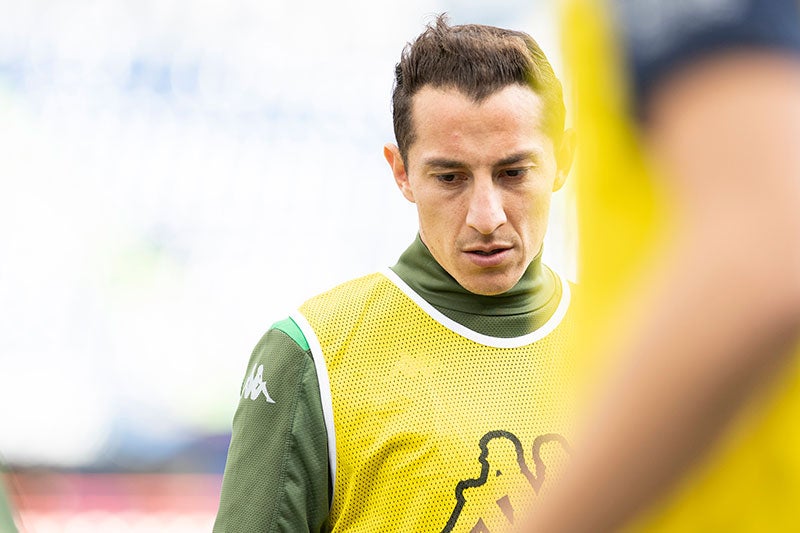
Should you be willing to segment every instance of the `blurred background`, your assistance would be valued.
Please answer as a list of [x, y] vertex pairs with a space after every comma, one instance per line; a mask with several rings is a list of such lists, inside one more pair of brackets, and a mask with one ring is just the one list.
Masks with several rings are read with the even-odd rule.
[[[416, 235], [416, 211], [399, 195], [381, 152], [384, 142], [394, 142], [389, 108], [393, 69], [402, 48], [439, 12], [448, 11], [452, 23], [478, 22], [524, 30], [535, 36], [560, 72], [555, 12], [551, 2], [423, 0], [385, 3], [355, 0], [232, 1], [148, 0], [0, 0], [0, 447], [8, 495], [22, 531], [208, 531], [213, 522], [232, 420], [250, 351], [267, 327], [312, 295], [345, 280], [391, 265]], [[574, 235], [567, 192], [557, 194], [545, 254], [547, 262], [574, 280]]]

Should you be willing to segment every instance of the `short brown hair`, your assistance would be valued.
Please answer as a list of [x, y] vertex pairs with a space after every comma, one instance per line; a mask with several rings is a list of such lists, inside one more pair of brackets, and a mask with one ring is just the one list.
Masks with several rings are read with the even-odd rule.
[[415, 138], [411, 114], [412, 98], [424, 86], [439, 88], [455, 88], [478, 103], [497, 91], [511, 84], [527, 85], [542, 98], [545, 110], [543, 129], [554, 141], [559, 139], [564, 127], [565, 114], [562, 87], [545, 55], [535, 40], [526, 33], [489, 26], [475, 24], [448, 26], [446, 14], [440, 14], [416, 40], [406, 45], [396, 66], [392, 102], [394, 132], [401, 155], [405, 161], [408, 150]]

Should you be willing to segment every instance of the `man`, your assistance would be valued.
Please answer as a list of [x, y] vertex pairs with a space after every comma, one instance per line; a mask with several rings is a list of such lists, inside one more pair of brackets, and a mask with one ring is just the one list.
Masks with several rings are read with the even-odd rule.
[[[586, 126], [592, 149], [583, 152], [581, 231], [587, 311], [597, 318], [608, 315], [613, 298], [635, 286], [627, 312], [616, 310], [616, 321], [604, 322], [618, 336], [607, 349], [621, 355], [610, 378], [602, 379], [568, 475], [543, 501], [527, 527], [532, 531], [606, 531], [633, 524], [647, 531], [798, 531], [800, 491], [800, 370], [794, 348], [800, 332], [800, 97], [800, 8], [795, 0], [753, 0], [609, 1], [605, 13], [597, 2], [571, 1], [565, 30], [569, 61], [575, 66], [579, 130]], [[587, 343], [597, 341], [603, 334], [592, 324]], [[630, 103], [619, 89], [627, 72]], [[653, 205], [666, 217], [651, 215]]]
[[569, 285], [540, 261], [551, 196], [564, 183], [572, 158], [572, 138], [564, 132], [564, 107], [560, 83], [538, 45], [527, 34], [480, 25], [449, 26], [442, 15], [405, 49], [394, 75], [393, 114], [397, 145], [387, 143], [383, 152], [403, 197], [417, 205], [419, 236], [391, 269], [348, 282], [311, 300], [267, 332], [252, 354], [235, 419], [215, 531], [295, 531], [314, 530], [404, 531], [497, 531], [509, 528], [568, 455], [562, 396], [569, 357]]

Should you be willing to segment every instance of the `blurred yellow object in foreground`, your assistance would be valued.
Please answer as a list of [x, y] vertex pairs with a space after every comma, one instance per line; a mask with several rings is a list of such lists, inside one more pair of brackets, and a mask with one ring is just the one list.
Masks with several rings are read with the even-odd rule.
[[[647, 269], [648, 262], [656, 260], [660, 246], [669, 238], [669, 204], [658, 183], [667, 177], [655, 177], [646, 160], [629, 104], [624, 60], [615, 41], [609, 13], [602, 1], [570, 0], [565, 5], [562, 32], [570, 82], [574, 90], [575, 125], [578, 137], [576, 179], [580, 242], [579, 273], [581, 284], [581, 336], [584, 370], [592, 377], [602, 373], [608, 361], [598, 360], [613, 339], [625, 334], [625, 303], [631, 299], [641, 273]], [[632, 529], [651, 531], [800, 531], [800, 424], [800, 366], [796, 357], [768, 398], [741, 415], [711, 456]], [[708, 317], [712, 327], [714, 317]]]

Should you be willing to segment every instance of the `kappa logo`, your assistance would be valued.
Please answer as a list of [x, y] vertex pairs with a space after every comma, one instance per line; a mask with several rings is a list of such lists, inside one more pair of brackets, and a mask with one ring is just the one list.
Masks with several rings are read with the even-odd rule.
[[253, 367], [251, 373], [247, 378], [244, 384], [241, 396], [244, 398], [249, 398], [252, 400], [257, 400], [262, 393], [263, 393], [267, 403], [276, 403], [271, 397], [267, 389], [266, 384], [263, 380], [263, 364]]
[[499, 430], [487, 432], [478, 443], [481, 451], [478, 461], [481, 466], [480, 475], [476, 478], [461, 480], [455, 488], [456, 504], [442, 533], [457, 531], [476, 533], [492, 533], [508, 530], [529, 507], [553, 473], [549, 472], [547, 461], [558, 463], [567, 460], [571, 452], [568, 443], [563, 436], [554, 433], [539, 436], [533, 442], [530, 467], [526, 460], [524, 448], [519, 439], [511, 432]]

